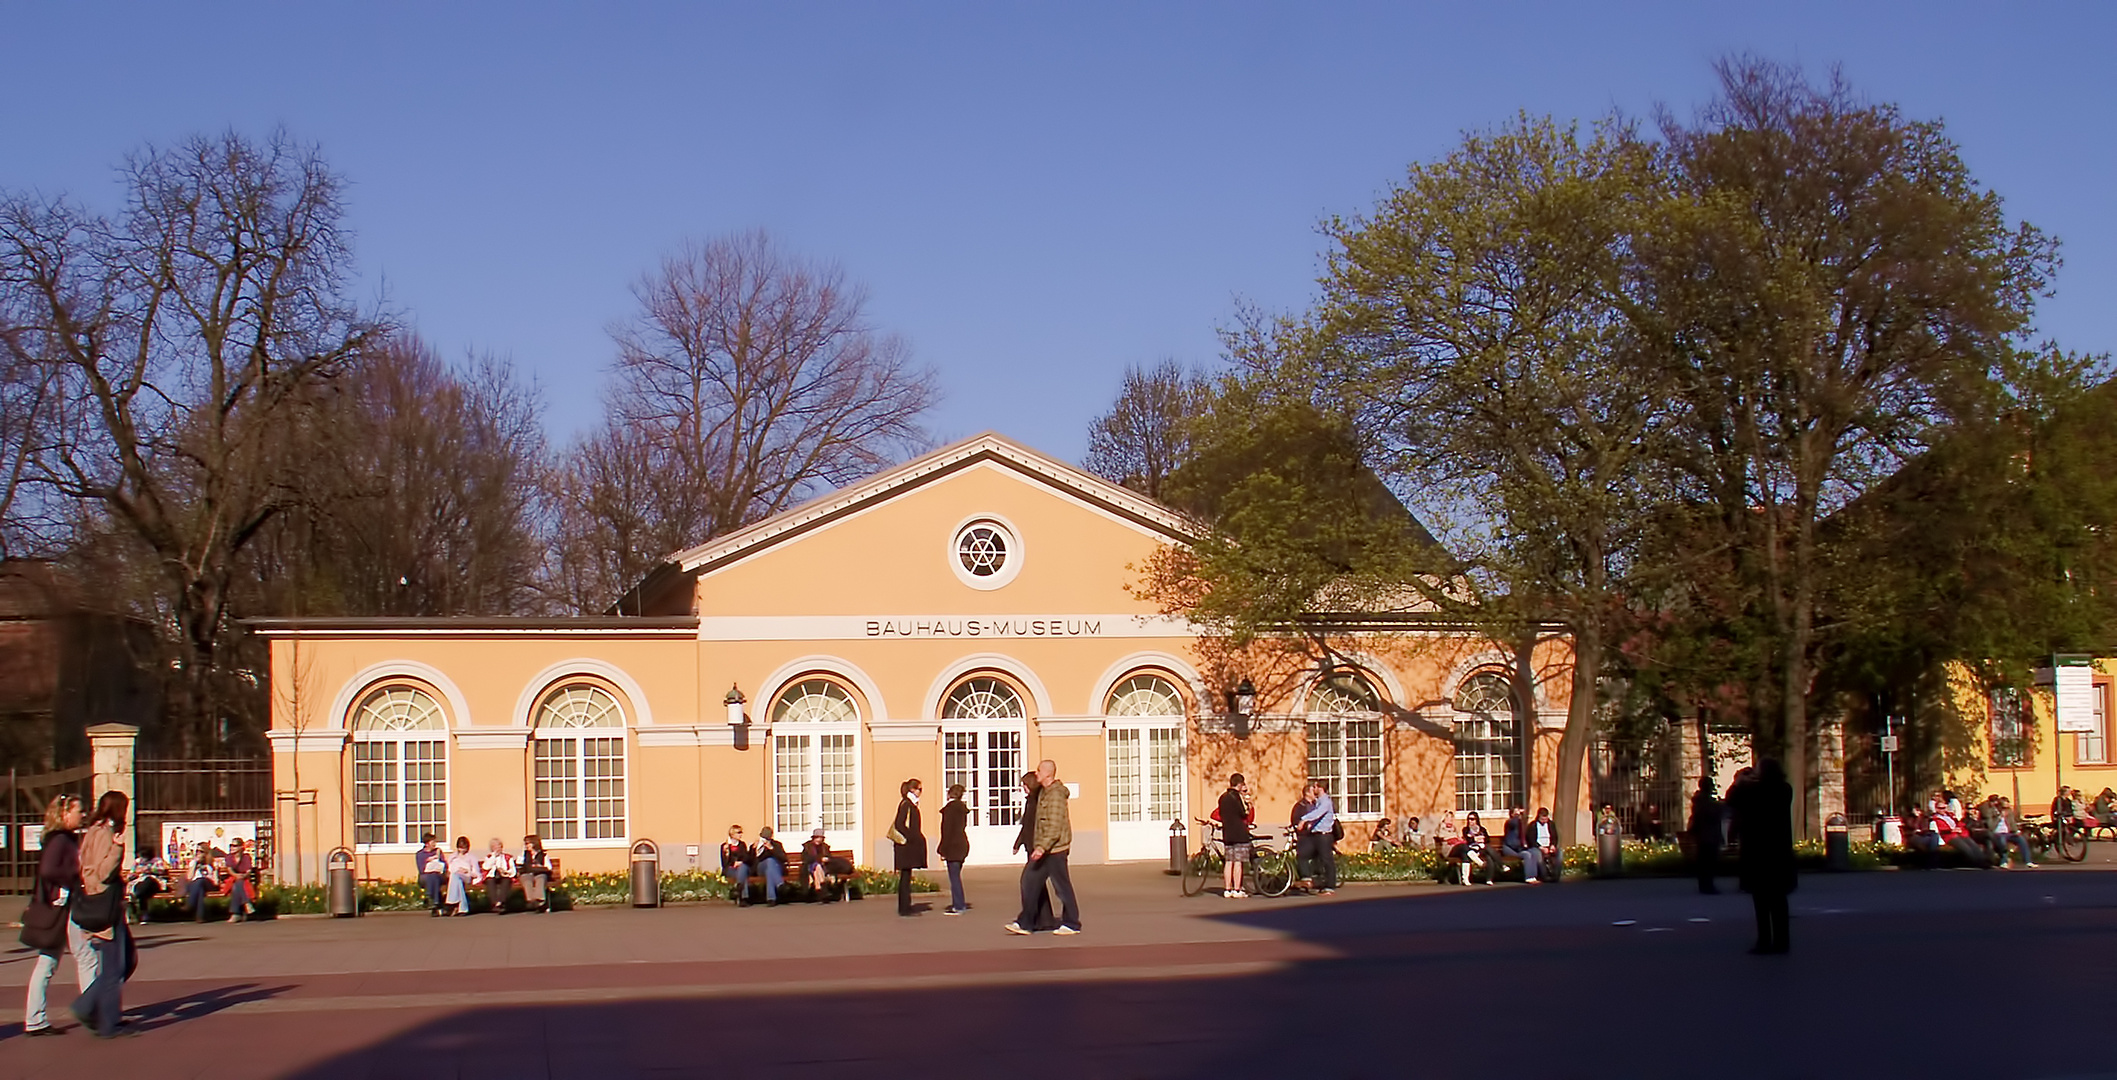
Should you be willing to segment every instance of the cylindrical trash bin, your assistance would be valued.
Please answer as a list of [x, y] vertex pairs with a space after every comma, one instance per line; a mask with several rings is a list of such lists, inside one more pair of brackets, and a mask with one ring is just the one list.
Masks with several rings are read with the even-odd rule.
[[1597, 834], [1597, 875], [1603, 877], [1611, 877], [1620, 876], [1622, 869], [1622, 836], [1616, 833], [1605, 832]]
[[1840, 813], [1832, 813], [1825, 823], [1825, 851], [1827, 869], [1834, 871], [1847, 871], [1851, 870], [1849, 848], [1849, 827], [1846, 817]]
[[658, 846], [651, 840], [641, 839], [631, 847], [631, 900], [634, 907], [659, 907], [660, 901], [658, 858]]
[[351, 917], [358, 914], [357, 883], [353, 867], [354, 861], [352, 854], [348, 849], [341, 847], [331, 851], [327, 856], [326, 885], [328, 914], [333, 917]]
[[1900, 846], [1904, 843], [1902, 819], [1892, 816], [1880, 818], [1874, 829], [1874, 840], [1879, 843]]
[[1172, 875], [1181, 875], [1189, 859], [1187, 830], [1180, 817], [1171, 821], [1169, 833], [1169, 864], [1164, 873]]

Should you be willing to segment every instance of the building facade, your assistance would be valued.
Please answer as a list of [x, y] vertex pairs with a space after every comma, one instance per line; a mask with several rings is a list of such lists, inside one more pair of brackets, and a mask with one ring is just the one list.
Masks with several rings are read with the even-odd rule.
[[[637, 838], [657, 841], [665, 869], [707, 864], [730, 823], [796, 840], [817, 826], [863, 861], [888, 866], [887, 830], [902, 779], [921, 778], [932, 808], [958, 783], [973, 809], [972, 863], [1008, 863], [1021, 805], [1018, 776], [1048, 757], [1074, 790], [1075, 861], [1166, 859], [1171, 828], [1208, 813], [1231, 770], [1256, 780], [1260, 822], [1282, 821], [1303, 777], [1328, 783], [1355, 839], [1380, 818], [1549, 804], [1570, 675], [1561, 643], [1520, 659], [1465, 630], [1427, 623], [1363, 630], [1326, 670], [1260, 663], [1255, 672], [1209, 661], [1194, 628], [1138, 595], [1142, 567], [1164, 546], [1188, 543], [1193, 525], [1160, 505], [992, 434], [940, 450], [670, 559], [608, 617], [569, 619], [265, 619], [253, 626], [272, 640], [273, 749], [280, 875], [313, 882], [326, 851], [349, 848], [366, 878], [407, 878], [422, 833], [509, 841], [536, 831], [572, 870], [619, 870]], [[1254, 676], [1259, 695], [1248, 715], [1230, 715], [1235, 678]]]

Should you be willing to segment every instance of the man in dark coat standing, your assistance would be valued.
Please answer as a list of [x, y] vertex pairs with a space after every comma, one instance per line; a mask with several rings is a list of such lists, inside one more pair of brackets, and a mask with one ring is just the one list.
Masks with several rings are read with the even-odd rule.
[[1758, 955], [1783, 954], [1789, 951], [1788, 924], [1789, 920], [1788, 897], [1797, 885], [1791, 818], [1793, 791], [1776, 759], [1767, 758], [1759, 763], [1754, 777], [1731, 788], [1730, 797], [1735, 832], [1740, 844], [1739, 862], [1741, 886], [1751, 894], [1758, 924], [1758, 940], [1751, 952]]
[[900, 788], [900, 803], [890, 831], [890, 837], [894, 844], [894, 864], [899, 874], [898, 895], [898, 915], [906, 917], [913, 916], [911, 881], [913, 870], [927, 868], [928, 846], [921, 828], [921, 817], [918, 805], [921, 792], [921, 782], [915, 778], [904, 781]]
[[1709, 775], [1702, 778], [1690, 806], [1689, 832], [1692, 840], [1699, 891], [1704, 894], [1717, 894], [1715, 877], [1723, 843], [1721, 805], [1716, 797], [1713, 778]]

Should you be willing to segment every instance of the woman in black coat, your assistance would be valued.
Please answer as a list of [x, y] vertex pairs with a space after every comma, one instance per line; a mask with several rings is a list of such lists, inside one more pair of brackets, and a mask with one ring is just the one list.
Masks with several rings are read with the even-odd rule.
[[901, 799], [891, 829], [891, 838], [894, 843], [895, 867], [899, 873], [898, 896], [898, 915], [908, 917], [916, 914], [911, 905], [911, 879], [913, 870], [927, 868], [928, 846], [921, 827], [921, 817], [918, 805], [922, 784], [915, 778], [904, 781], [900, 788]]
[[941, 809], [941, 837], [936, 852], [947, 866], [951, 892], [951, 904], [943, 913], [949, 915], [958, 915], [967, 909], [961, 879], [961, 870], [969, 852], [967, 825], [969, 810], [963, 799], [965, 788], [958, 784], [948, 787], [948, 800]]

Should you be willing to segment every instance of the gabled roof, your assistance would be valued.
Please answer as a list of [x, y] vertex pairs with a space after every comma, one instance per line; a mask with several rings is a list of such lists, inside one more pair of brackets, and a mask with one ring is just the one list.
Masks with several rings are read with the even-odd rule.
[[1203, 534], [1203, 526], [1173, 509], [989, 431], [929, 453], [698, 546], [671, 554], [612, 608], [612, 613], [689, 614], [689, 592], [680, 588], [705, 573], [797, 537], [883, 501], [920, 488], [981, 464], [993, 464], [1100, 508], [1175, 543], [1190, 543]]

